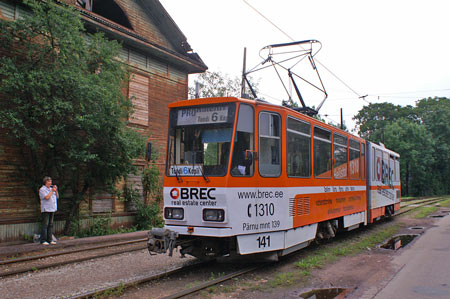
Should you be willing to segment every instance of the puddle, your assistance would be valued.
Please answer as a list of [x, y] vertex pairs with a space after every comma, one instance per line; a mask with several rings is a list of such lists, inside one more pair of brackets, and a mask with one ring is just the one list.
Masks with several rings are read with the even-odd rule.
[[329, 289], [319, 289], [310, 291], [299, 295], [300, 298], [309, 299], [330, 299], [334, 298], [342, 293], [348, 289], [342, 288], [331, 288]]
[[425, 227], [416, 226], [415, 227], [411, 227], [408, 229], [413, 230], [423, 230], [424, 228]]
[[379, 247], [386, 249], [397, 250], [403, 247], [404, 247], [417, 237], [420, 235], [413, 234], [415, 235], [402, 235], [396, 236], [392, 238], [384, 244]]

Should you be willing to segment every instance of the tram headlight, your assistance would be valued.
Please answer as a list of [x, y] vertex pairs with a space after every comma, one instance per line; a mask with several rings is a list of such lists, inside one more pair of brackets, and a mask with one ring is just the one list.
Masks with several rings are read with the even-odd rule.
[[182, 208], [176, 208], [166, 207], [164, 210], [164, 214], [166, 219], [184, 220], [184, 209]]
[[203, 220], [206, 221], [223, 222], [225, 218], [225, 211], [222, 209], [204, 209], [203, 212]]

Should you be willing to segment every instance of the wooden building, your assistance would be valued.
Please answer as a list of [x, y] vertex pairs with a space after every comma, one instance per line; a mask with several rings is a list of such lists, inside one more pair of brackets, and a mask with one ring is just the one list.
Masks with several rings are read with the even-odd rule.
[[[207, 68], [199, 56], [193, 52], [184, 35], [158, 0], [59, 0], [77, 8], [80, 12], [87, 31], [103, 31], [107, 37], [121, 41], [123, 46], [119, 59], [131, 66], [132, 75], [126, 92], [132, 99], [134, 106], [134, 112], [130, 120], [130, 125], [137, 129], [163, 154], [166, 150], [168, 111], [167, 105], [171, 102], [186, 99], [188, 92], [188, 74], [204, 72]], [[20, 157], [20, 151], [15, 145], [8, 143], [3, 132], [0, 131], [0, 242], [22, 238], [23, 235], [30, 235], [36, 232], [38, 224], [36, 220], [39, 213], [39, 202], [26, 185], [22, 173], [25, 168]], [[128, 212], [123, 203], [107, 194], [91, 192], [90, 198], [83, 207], [87, 215], [112, 211], [113, 223], [132, 222], [133, 213]], [[0, 0], [0, 18], [13, 21], [30, 13], [19, 1], [7, 0]], [[165, 156], [162, 154], [157, 164], [163, 170]], [[57, 231], [62, 229], [63, 221], [54, 223]], [[140, 182], [140, 177], [130, 177], [137, 186]], [[146, 162], [137, 160], [136, 164], [143, 169]]]

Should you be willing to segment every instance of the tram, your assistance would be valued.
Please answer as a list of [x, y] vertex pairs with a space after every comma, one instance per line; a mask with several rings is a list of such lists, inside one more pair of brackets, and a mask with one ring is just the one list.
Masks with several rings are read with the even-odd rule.
[[372, 143], [287, 107], [275, 105], [264, 101], [229, 97], [217, 97], [181, 101], [170, 104], [166, 169], [164, 177], [164, 228], [154, 228], [149, 233], [148, 248], [151, 254], [170, 252], [179, 247], [182, 255], [188, 254], [200, 258], [240, 255], [261, 254], [282, 256], [307, 246], [314, 240], [333, 238], [338, 231], [349, 230], [375, 222], [381, 217], [390, 216], [400, 209], [400, 182], [399, 155], [380, 144]]

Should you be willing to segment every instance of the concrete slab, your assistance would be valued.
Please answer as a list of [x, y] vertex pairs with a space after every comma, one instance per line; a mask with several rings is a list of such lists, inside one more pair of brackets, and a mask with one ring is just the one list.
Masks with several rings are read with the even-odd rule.
[[446, 216], [435, 223], [436, 227], [429, 228], [425, 233], [398, 256], [394, 258], [393, 262], [399, 270], [387, 284], [374, 298], [380, 299], [389, 298], [450, 298], [450, 216]]

